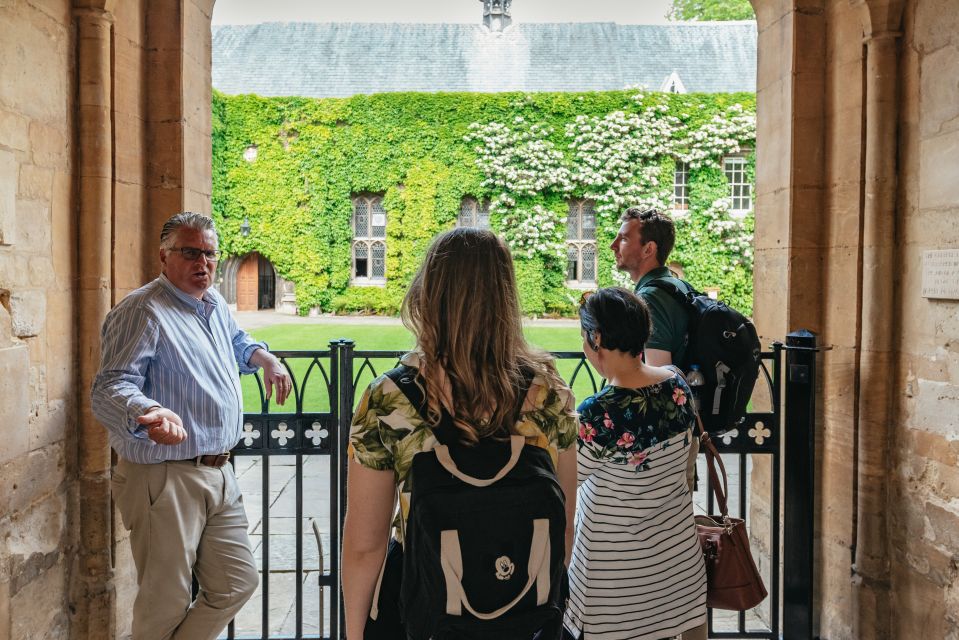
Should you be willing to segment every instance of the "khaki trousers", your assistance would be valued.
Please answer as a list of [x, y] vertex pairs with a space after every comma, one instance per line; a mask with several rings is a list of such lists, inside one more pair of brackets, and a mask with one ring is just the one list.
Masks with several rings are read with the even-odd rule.
[[[154, 464], [138, 464], [120, 460], [113, 475], [114, 498], [124, 524], [129, 530], [133, 558], [137, 569], [139, 589], [134, 603], [132, 640], [214, 640], [254, 592], [258, 584], [258, 574], [251, 550], [246, 515], [237, 481], [231, 465], [215, 468], [188, 462], [170, 462]], [[195, 572], [200, 588], [196, 600], [192, 599], [192, 577]]]

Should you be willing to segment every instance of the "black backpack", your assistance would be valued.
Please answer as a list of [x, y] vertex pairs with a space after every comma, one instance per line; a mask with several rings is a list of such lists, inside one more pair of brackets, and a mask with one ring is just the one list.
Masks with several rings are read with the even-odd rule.
[[761, 348], [757, 332], [752, 322], [742, 314], [721, 301], [713, 299], [691, 287], [688, 294], [666, 279], [655, 279], [644, 285], [661, 289], [669, 293], [688, 314], [688, 341], [683, 362], [675, 364], [685, 372], [689, 371], [692, 365], [698, 365], [706, 383], [698, 389], [699, 412], [707, 432], [718, 434], [736, 427], [745, 417], [746, 409], [759, 373]]
[[[476, 445], [461, 444], [451, 418], [444, 413], [440, 427], [433, 431], [441, 444], [432, 451], [415, 454], [408, 482], [411, 486], [410, 510], [404, 536], [400, 614], [410, 640], [523, 640], [560, 638], [568, 588], [565, 564], [565, 499], [547, 450], [526, 444], [522, 436], [484, 438]], [[422, 414], [426, 414], [421, 380], [416, 381], [416, 370], [403, 366], [386, 373]]]

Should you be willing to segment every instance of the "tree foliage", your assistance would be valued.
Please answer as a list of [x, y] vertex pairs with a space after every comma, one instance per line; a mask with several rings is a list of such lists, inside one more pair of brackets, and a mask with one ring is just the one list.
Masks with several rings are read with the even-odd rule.
[[722, 21], [755, 20], [755, 13], [749, 0], [672, 0], [672, 5], [667, 16], [672, 20], [689, 21]]

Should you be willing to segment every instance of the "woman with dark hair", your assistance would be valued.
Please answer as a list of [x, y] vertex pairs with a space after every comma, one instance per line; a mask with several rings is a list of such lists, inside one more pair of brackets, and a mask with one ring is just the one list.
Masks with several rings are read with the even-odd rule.
[[580, 418], [578, 470], [579, 491], [574, 550], [569, 570], [571, 596], [565, 619], [566, 628], [573, 638], [588, 640], [661, 640], [684, 634], [684, 638], [705, 638], [706, 580], [704, 561], [696, 533], [687, 469], [691, 457], [695, 417], [689, 401], [690, 391], [683, 379], [668, 369], [646, 365], [641, 356], [651, 328], [648, 310], [640, 298], [623, 288], [605, 288], [585, 298], [579, 312], [586, 357], [609, 384], [578, 407]]
[[[505, 244], [490, 231], [462, 227], [439, 235], [433, 242], [403, 301], [402, 318], [416, 339], [414, 350], [401, 359], [406, 377], [378, 376], [365, 392], [354, 417], [350, 437], [348, 480], [348, 505], [343, 544], [343, 584], [348, 640], [360, 639], [373, 609], [379, 614], [381, 599], [374, 600], [392, 522], [394, 539], [401, 540], [410, 514], [412, 477], [424, 464], [414, 465], [413, 458], [432, 450], [437, 458], [450, 441], [478, 451], [498, 439], [531, 450], [557, 478], [565, 497], [564, 530], [550, 532], [557, 535], [560, 566], [563, 546], [569, 562], [576, 488], [576, 421], [571, 391], [559, 376], [549, 354], [529, 347], [524, 338], [511, 254]], [[511, 579], [516, 553], [494, 555], [482, 568], [505, 585], [523, 582]], [[413, 383], [420, 391], [421, 403], [415, 407], [398, 381], [408, 390]], [[562, 612], [555, 608], [555, 630], [560, 632]], [[487, 519], [495, 525], [501, 514], [495, 509]], [[448, 592], [431, 594], [447, 603]], [[403, 589], [409, 586], [409, 576], [404, 576]]]

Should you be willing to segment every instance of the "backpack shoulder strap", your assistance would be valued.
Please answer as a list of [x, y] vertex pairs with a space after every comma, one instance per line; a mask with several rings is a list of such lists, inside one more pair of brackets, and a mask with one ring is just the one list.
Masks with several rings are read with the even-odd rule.
[[688, 287], [688, 292], [682, 290], [678, 285], [666, 278], [656, 278], [645, 284], [643, 288], [651, 287], [665, 291], [679, 304], [684, 308], [688, 308], [692, 302], [691, 297], [699, 294], [691, 285], [684, 281], [678, 280]]
[[[419, 377], [418, 369], [401, 363], [399, 366], [388, 371], [383, 374], [393, 381], [422, 419], [427, 420], [427, 408], [424, 383]], [[448, 413], [444, 410], [441, 414], [440, 424], [433, 431], [435, 437], [442, 444], [447, 444], [448, 439], [445, 434], [452, 434], [455, 428]]]
[[395, 368], [385, 372], [385, 376], [392, 380], [421, 416], [425, 417], [425, 399], [424, 390], [416, 379], [418, 370], [405, 364], [401, 364]]
[[[402, 364], [397, 367], [388, 371], [384, 375], [392, 380], [422, 418], [426, 419], [426, 399], [423, 384], [418, 378], [418, 369]], [[513, 419], [513, 424], [519, 419], [525, 400], [533, 381], [534, 375], [532, 371], [523, 371], [523, 382], [519, 390], [518, 398], [519, 398]], [[439, 427], [433, 431], [439, 441], [444, 444], [447, 439], [442, 433], [455, 433], [449, 429], [454, 429], [451, 416], [443, 409]]]

